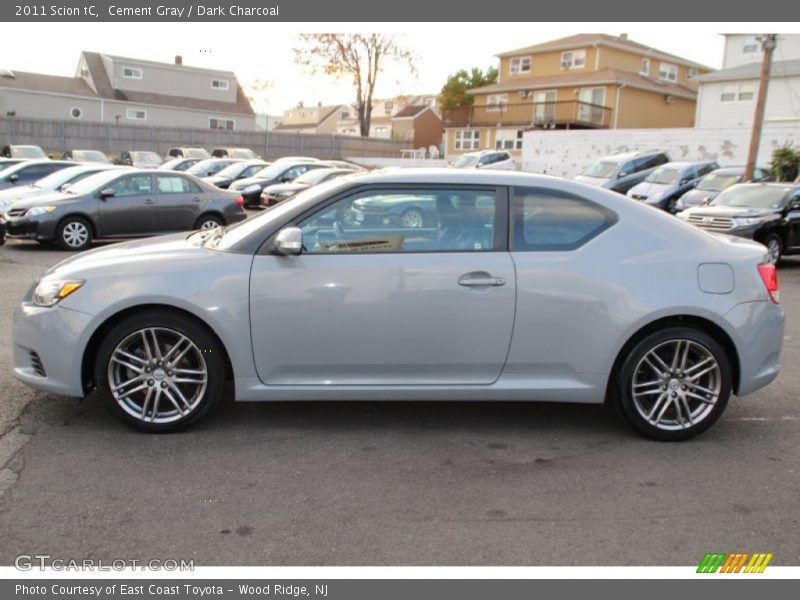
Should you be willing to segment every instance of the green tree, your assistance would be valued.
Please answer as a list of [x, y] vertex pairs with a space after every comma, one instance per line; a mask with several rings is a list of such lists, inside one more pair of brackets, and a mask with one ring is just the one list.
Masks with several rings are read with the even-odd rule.
[[485, 72], [478, 68], [473, 68], [469, 71], [463, 69], [448, 77], [447, 81], [442, 88], [438, 98], [442, 108], [448, 108], [471, 105], [474, 100], [474, 96], [467, 94], [467, 90], [491, 84], [496, 83], [498, 75], [498, 70], [494, 67], [488, 67]]
[[800, 150], [795, 149], [789, 143], [777, 148], [773, 151], [772, 160], [770, 165], [772, 174], [777, 181], [792, 181], [796, 180], [800, 171]]

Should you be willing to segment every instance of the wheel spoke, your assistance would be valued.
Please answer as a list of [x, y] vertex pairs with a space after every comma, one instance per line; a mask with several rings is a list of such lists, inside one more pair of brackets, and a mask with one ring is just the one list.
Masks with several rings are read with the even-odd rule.
[[141, 332], [141, 338], [142, 342], [147, 358], [147, 362], [152, 362], [154, 358], [153, 352], [151, 351], [150, 346], [146, 333], [143, 329]]
[[[671, 371], [670, 367], [665, 363], [663, 359], [653, 350], [646, 355], [646, 359], [650, 365], [654, 370], [660, 374], [667, 373]], [[658, 366], [653, 366], [653, 363], [648, 359], [654, 359]]]
[[155, 388], [155, 396], [153, 400], [153, 408], [151, 414], [150, 421], [153, 423], [158, 415], [158, 411], [160, 406], [161, 390], [160, 388]]
[[178, 412], [182, 415], [186, 414], [184, 409], [178, 402], [170, 392], [169, 389], [164, 388], [162, 391], [163, 393], [169, 400], [174, 406]]
[[679, 361], [680, 361], [681, 349], [684, 342], [681, 340], [677, 340], [671, 366], [670, 367], [670, 371], [674, 371], [677, 370]]
[[655, 420], [654, 425], [658, 425], [666, 411], [669, 407], [671, 403], [668, 395], [665, 391], [663, 397], [665, 401]]
[[122, 394], [120, 394], [120, 398], [128, 398], [132, 394], [144, 389], [148, 388], [148, 387], [145, 382], [140, 385], [132, 389], [128, 390]]
[[695, 373], [690, 377], [688, 378], [688, 382], [693, 383], [703, 376], [717, 369], [716, 362], [714, 364], [706, 368], [701, 371]]
[[715, 361], [713, 357], [709, 356], [692, 366], [684, 370], [685, 375], [690, 375], [697, 370], [710, 363]]
[[127, 387], [140, 382], [144, 379], [142, 375], [137, 375], [136, 377], [129, 379], [119, 383], [113, 387], [112, 386], [112, 391], [116, 393], [122, 390]]
[[180, 348], [183, 343], [187, 344], [188, 349], [191, 345], [187, 338], [185, 336], [181, 336], [180, 338], [170, 349], [163, 357], [164, 361], [169, 363], [171, 358], [176, 351]]
[[704, 387], [692, 382], [686, 382], [686, 386], [692, 390], [711, 395], [716, 395], [716, 392], [708, 388]]
[[158, 339], [157, 334], [155, 329], [149, 329], [150, 333], [152, 337], [153, 344], [154, 356], [157, 360], [162, 361], [162, 355]]
[[690, 397], [703, 403], [711, 405], [716, 402], [716, 396], [709, 398], [697, 394], [688, 390], [684, 392], [687, 397]]
[[138, 356], [125, 351], [119, 348], [114, 351], [114, 356], [119, 355], [127, 359], [138, 363], [143, 366], [147, 364], [147, 361]]
[[173, 383], [169, 383], [169, 388], [177, 395], [181, 402], [185, 407], [186, 409], [190, 409], [192, 404], [188, 401], [183, 393], [178, 386]]
[[654, 415], [660, 406], [662, 402], [667, 398], [667, 392], [662, 392], [662, 394], [657, 398], [652, 407], [651, 410], [647, 416], [647, 420], [650, 421], [652, 420]]
[[140, 417], [144, 421], [146, 418], [147, 409], [154, 391], [152, 387], [149, 387], [146, 395], [142, 405]]

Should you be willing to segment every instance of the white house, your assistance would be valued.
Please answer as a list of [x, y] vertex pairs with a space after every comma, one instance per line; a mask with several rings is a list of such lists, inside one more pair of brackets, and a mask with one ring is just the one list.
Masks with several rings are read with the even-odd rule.
[[[763, 53], [757, 36], [745, 34], [726, 34], [723, 68], [700, 77], [695, 123], [697, 128], [750, 128], [753, 121]], [[800, 128], [800, 34], [779, 34], [776, 48], [773, 54], [773, 61], [765, 111], [765, 123], [783, 124], [793, 129]]]

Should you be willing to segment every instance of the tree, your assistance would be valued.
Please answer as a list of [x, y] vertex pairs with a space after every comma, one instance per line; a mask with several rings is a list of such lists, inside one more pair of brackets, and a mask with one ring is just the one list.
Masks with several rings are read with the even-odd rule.
[[405, 66], [413, 73], [415, 72], [414, 57], [410, 51], [398, 45], [393, 36], [378, 34], [329, 34], [300, 34], [300, 45], [294, 49], [296, 62], [311, 68], [312, 73], [320, 72], [338, 78], [351, 76], [356, 94], [355, 107], [359, 122], [361, 136], [369, 136], [373, 97], [378, 77], [386, 62], [392, 62]]
[[773, 151], [772, 160], [770, 165], [772, 174], [778, 181], [794, 181], [800, 172], [800, 150], [795, 149], [789, 143], [777, 148]]
[[478, 68], [472, 68], [469, 72], [463, 69], [454, 74], [449, 76], [439, 95], [439, 102], [442, 108], [448, 108], [471, 105], [475, 98], [471, 95], [467, 94], [467, 90], [491, 84], [497, 82], [498, 70], [494, 67], [490, 67], [484, 72]]

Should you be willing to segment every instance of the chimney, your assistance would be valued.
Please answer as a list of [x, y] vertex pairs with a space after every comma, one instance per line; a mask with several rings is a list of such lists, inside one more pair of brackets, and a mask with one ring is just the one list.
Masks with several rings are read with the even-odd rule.
[[182, 65], [182, 56], [180, 55], [176, 55], [174, 61], [175, 65]]
[[627, 40], [628, 38], [628, 34], [626, 33], [622, 33], [619, 35], [619, 39], [623, 40]]

